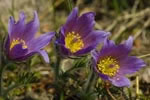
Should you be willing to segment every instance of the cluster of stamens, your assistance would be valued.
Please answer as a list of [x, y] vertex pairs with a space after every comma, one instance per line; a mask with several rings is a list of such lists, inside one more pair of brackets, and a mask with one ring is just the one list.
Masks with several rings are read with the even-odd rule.
[[78, 33], [72, 32], [70, 32], [66, 35], [65, 40], [65, 44], [66, 48], [67, 48], [73, 53], [74, 53], [83, 48], [84, 46], [83, 40], [82, 40], [80, 35]]
[[18, 44], [22, 44], [22, 48], [25, 49], [27, 48], [27, 46], [24, 40], [22, 39], [16, 38], [18, 39], [13, 39], [10, 46], [10, 50], [15, 46]]
[[107, 75], [111, 77], [115, 76], [118, 71], [120, 67], [117, 60], [111, 57], [111, 56], [107, 56], [109, 57], [106, 57], [102, 59], [101, 58], [97, 65], [97, 68], [102, 74]]

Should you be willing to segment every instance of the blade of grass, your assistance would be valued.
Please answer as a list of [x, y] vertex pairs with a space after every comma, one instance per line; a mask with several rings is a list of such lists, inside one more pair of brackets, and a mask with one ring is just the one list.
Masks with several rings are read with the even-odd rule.
[[72, 2], [72, 0], [66, 0], [66, 5], [68, 6], [69, 12], [71, 12], [73, 7]]

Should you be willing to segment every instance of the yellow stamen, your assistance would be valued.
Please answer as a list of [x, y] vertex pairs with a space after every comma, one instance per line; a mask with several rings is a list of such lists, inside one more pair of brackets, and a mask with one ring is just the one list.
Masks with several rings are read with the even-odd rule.
[[27, 46], [24, 40], [22, 39], [16, 38], [18, 39], [13, 39], [10, 46], [10, 51], [15, 45], [20, 44], [22, 44], [22, 48], [25, 49], [27, 48]]
[[98, 70], [102, 73], [111, 77], [115, 76], [118, 71], [120, 67], [117, 60], [109, 56], [107, 57], [106, 57], [100, 60], [98, 64], [97, 65]]
[[70, 49], [71, 52], [74, 53], [83, 48], [84, 46], [83, 40], [82, 40], [80, 35], [76, 33], [75, 35], [75, 32], [69, 32], [66, 36], [65, 40], [65, 44], [66, 48]]

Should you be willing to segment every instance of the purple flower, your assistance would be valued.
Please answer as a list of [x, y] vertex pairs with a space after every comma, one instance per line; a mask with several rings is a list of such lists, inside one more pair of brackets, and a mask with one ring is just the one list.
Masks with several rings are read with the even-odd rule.
[[135, 57], [136, 56], [128, 56], [128, 55], [131, 50], [133, 43], [133, 39], [134, 38], [130, 37], [129, 38], [124, 44], [116, 45], [115, 44], [113, 41], [109, 40], [106, 39], [102, 48], [101, 51], [96, 51], [92, 52], [93, 61], [94, 67], [95, 70], [102, 79], [110, 81], [112, 84], [118, 87], [128, 86], [130, 85], [130, 81], [124, 76], [127, 74], [131, 74], [135, 72], [144, 66], [146, 66], [145, 65], [144, 61], [140, 59]]
[[33, 55], [33, 54], [38, 53], [43, 56], [44, 60], [48, 63], [49, 62], [49, 58], [48, 55], [45, 50], [42, 50], [45, 46], [49, 44], [50, 40], [51, 40], [55, 33], [53, 32], [49, 32], [40, 36], [41, 37], [35, 38], [34, 39], [35, 34], [38, 30], [39, 26], [39, 21], [38, 16], [36, 12], [34, 12], [34, 19], [31, 21], [27, 23], [25, 23], [25, 20], [26, 18], [23, 12], [20, 13], [19, 21], [15, 22], [14, 18], [12, 17], [10, 17], [8, 27], [8, 35], [7, 39], [5, 43], [5, 50], [8, 57], [12, 60], [21, 61], [26, 59]]
[[60, 32], [60, 37], [57, 41], [57, 44], [59, 44], [61, 49], [61, 53], [62, 51], [63, 55], [74, 56], [79, 56], [85, 54], [89, 52], [93, 49], [99, 44], [97, 43], [103, 42], [103, 41], [109, 34], [108, 32], [97, 30], [93, 30], [93, 28], [95, 24], [95, 19], [94, 21], [95, 14], [94, 12], [90, 12], [82, 14], [79, 18], [78, 15], [78, 8], [74, 8], [68, 18], [65, 24], [61, 27]]

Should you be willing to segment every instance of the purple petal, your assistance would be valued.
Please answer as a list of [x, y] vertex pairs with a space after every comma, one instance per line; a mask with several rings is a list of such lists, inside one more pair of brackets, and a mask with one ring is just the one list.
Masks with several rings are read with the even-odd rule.
[[94, 21], [95, 15], [95, 13], [91, 12], [87, 12], [89, 13], [86, 13], [81, 16], [77, 19], [76, 23], [74, 23], [75, 25], [72, 30], [69, 31], [74, 31], [75, 33], [79, 33], [82, 38], [86, 37], [87, 35], [88, 34], [92, 31], [95, 24], [95, 19]]
[[[93, 32], [89, 33], [89, 35], [88, 35], [84, 38], [83, 38], [85, 46], [86, 47], [93, 45], [97, 46], [100, 42], [102, 42], [107, 38], [110, 33], [108, 32], [102, 31], [96, 30], [98, 31], [91, 31]], [[95, 48], [95, 47], [94, 46], [94, 48]]]
[[104, 80], [109, 80], [109, 77], [107, 75], [101, 74], [99, 71], [98, 76], [100, 77]]
[[97, 61], [99, 57], [99, 52], [95, 50], [94, 49], [91, 53], [91, 55], [95, 62], [97, 63]]
[[22, 48], [22, 44], [18, 44], [14, 46], [11, 50], [9, 54], [9, 58], [10, 58], [14, 60], [23, 56], [28, 52], [28, 49], [24, 49]]
[[118, 87], [125, 87], [125, 86], [129, 87], [130, 86], [130, 82], [129, 79], [123, 76], [119, 75], [116, 76], [112, 78], [109, 78], [109, 79], [113, 85], [114, 85]]
[[95, 48], [96, 48], [96, 46], [101, 42], [105, 40], [103, 39], [106, 39], [109, 34], [108, 32], [102, 31], [94, 31], [84, 39], [84, 43], [85, 47], [84, 48], [80, 50], [73, 54], [78, 55], [80, 55], [85, 54], [89, 52]]
[[36, 51], [41, 49], [48, 45], [51, 40], [55, 34], [55, 32], [49, 32], [47, 33], [46, 33], [40, 36], [39, 38], [31, 40], [32, 41], [28, 42], [29, 49], [32, 51]]
[[42, 56], [46, 63], [49, 63], [49, 58], [47, 52], [45, 50], [41, 50], [37, 52]]
[[100, 50], [100, 55], [98, 55], [102, 58], [106, 56], [110, 56], [113, 57], [118, 60], [123, 59], [128, 56], [129, 50], [129, 48], [128, 50], [124, 44], [116, 45], [115, 45], [113, 41], [109, 40], [106, 40], [104, 43], [104, 44], [101, 51]]
[[70, 50], [66, 48], [64, 42], [61, 40], [59, 39], [55, 41], [55, 44], [59, 46], [59, 50], [60, 50], [63, 56], [69, 55], [67, 56], [71, 55], [71, 54]]
[[9, 35], [8, 35], [4, 43], [4, 45], [5, 51], [7, 55], [9, 54], [10, 44], [10, 40]]
[[[13, 17], [10, 17], [8, 27], [8, 31], [10, 38], [15, 38], [19, 37], [23, 34], [25, 26], [25, 16], [23, 12], [20, 13], [19, 21], [15, 23], [15, 19], [14, 21]], [[11, 39], [10, 40], [11, 42]]]
[[93, 48], [94, 50], [95, 45], [90, 45], [92, 46], [89, 46], [78, 51], [72, 54], [78, 56], [85, 54], [86, 54], [92, 50]]
[[[76, 22], [78, 15], [78, 8], [76, 8], [78, 7], [74, 8], [67, 19], [66, 23], [63, 27], [66, 33], [69, 32], [70, 29], [71, 31]], [[62, 31], [61, 32], [62, 34]]]
[[111, 50], [112, 51], [108, 53], [112, 53], [110, 55], [115, 57], [115, 58], [119, 60], [122, 59], [123, 59], [128, 56], [128, 55], [131, 50], [133, 43], [133, 38], [130, 36], [128, 40], [123, 44], [118, 45], [114, 46]]
[[69, 55], [67, 56], [71, 55], [70, 50], [65, 47], [64, 45], [60, 45], [60, 50], [62, 54], [62, 55], [66, 56], [64, 55]]
[[127, 56], [128, 56], [129, 51], [125, 49], [126, 48], [122, 45], [119, 45], [114, 48], [110, 49], [111, 50], [109, 54], [108, 52], [109, 56], [111, 56], [118, 60], [123, 59]]
[[8, 30], [9, 36], [13, 36], [14, 33], [13, 32], [14, 29], [13, 28], [15, 24], [15, 21], [12, 16], [9, 18], [8, 26]]
[[133, 37], [130, 36], [128, 39], [127, 41], [126, 39], [126, 42], [124, 44], [125, 47], [128, 52], [130, 52], [132, 48], [133, 44]]
[[22, 56], [21, 57], [16, 59], [16, 60], [20, 61], [18, 60], [22, 61], [32, 56], [36, 53], [38, 52], [28, 52], [26, 55]]
[[141, 68], [145, 66], [146, 65], [142, 59], [137, 58], [133, 56], [128, 56], [130, 57], [127, 57], [119, 61], [120, 63], [121, 69], [120, 67], [119, 73], [124, 75], [125, 74], [131, 74], [137, 71]]
[[63, 27], [61, 27], [60, 32], [60, 39], [56, 40], [60, 42], [59, 43], [65, 44], [65, 40], [64, 42], [65, 38], [65, 34], [64, 36], [65, 32]]
[[98, 59], [99, 61], [99, 59], [104, 57], [107, 56], [113, 56], [111, 55], [118, 52], [114, 51], [117, 50], [116, 46], [114, 42], [114, 41], [106, 39], [105, 38], [104, 43], [102, 48], [98, 53], [98, 57], [99, 55]]
[[104, 44], [102, 48], [101, 52], [109, 52], [110, 50], [111, 49], [116, 47], [114, 41], [106, 39], [104, 42]]
[[92, 60], [92, 64], [94, 68], [94, 70], [98, 73], [99, 77], [100, 77], [105, 80], [108, 80], [108, 76], [103, 74], [100, 72], [99, 71], [97, 68], [97, 62], [98, 56], [98, 52], [94, 51], [92, 51], [91, 54], [93, 59]]
[[32, 37], [34, 37], [36, 32], [38, 31], [39, 25], [39, 21], [38, 16], [36, 10], [34, 13], [34, 17], [32, 21], [31, 21], [27, 24], [26, 24], [24, 32], [22, 37], [25, 41], [29, 41], [30, 40], [34, 38]]

